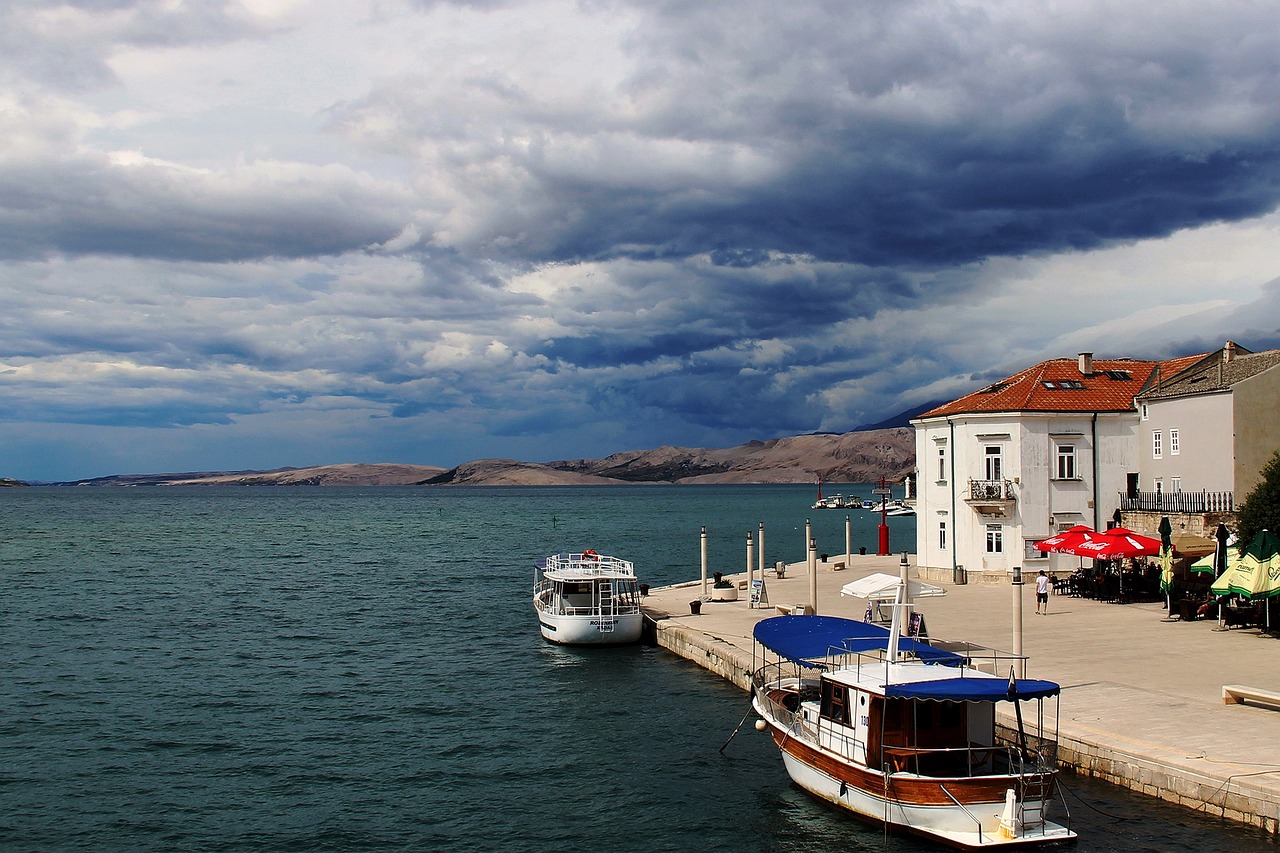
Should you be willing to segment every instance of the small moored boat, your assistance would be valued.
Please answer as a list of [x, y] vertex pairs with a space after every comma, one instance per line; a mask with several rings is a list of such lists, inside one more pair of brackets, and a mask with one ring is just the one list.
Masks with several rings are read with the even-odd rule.
[[[758, 669], [753, 679], [753, 706], [761, 718], [756, 727], [770, 732], [792, 780], [811, 793], [869, 819], [963, 849], [1075, 841], [1075, 832], [1046, 818], [1056, 792], [1056, 724], [1058, 685], [1048, 681], [999, 677], [972, 667], [969, 658], [901, 636], [909, 605], [900, 586], [890, 628], [829, 616], [784, 616], [761, 621], [755, 628], [755, 640], [779, 659]], [[996, 705], [1011, 702], [1016, 712], [1016, 728], [997, 726]], [[1023, 703], [1030, 703], [1035, 711], [1024, 722]], [[1052, 700], [1052, 719], [1046, 719], [1046, 700]]]
[[640, 608], [641, 591], [631, 562], [588, 549], [580, 553], [565, 553], [549, 556], [538, 561], [535, 573], [533, 602], [543, 638], [556, 643], [582, 645], [633, 643], [640, 638], [643, 619]]

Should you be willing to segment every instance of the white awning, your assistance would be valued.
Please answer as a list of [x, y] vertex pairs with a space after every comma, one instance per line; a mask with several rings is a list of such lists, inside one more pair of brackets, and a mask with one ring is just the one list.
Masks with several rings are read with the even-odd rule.
[[[846, 584], [840, 589], [840, 594], [872, 600], [894, 600], [900, 579], [898, 576], [882, 573], [874, 573], [860, 579]], [[947, 592], [941, 587], [916, 580], [908, 580], [908, 594], [911, 599], [942, 596]]]

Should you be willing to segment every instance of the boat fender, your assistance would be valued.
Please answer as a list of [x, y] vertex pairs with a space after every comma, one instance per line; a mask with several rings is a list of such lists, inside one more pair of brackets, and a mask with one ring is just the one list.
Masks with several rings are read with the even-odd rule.
[[1001, 837], [1009, 839], [1018, 837], [1017, 803], [1015, 790], [1011, 788], [1006, 790], [1005, 806], [999, 823], [999, 833]]
[[583, 560], [598, 560], [599, 556], [597, 552], [593, 549], [586, 549], [582, 554]]

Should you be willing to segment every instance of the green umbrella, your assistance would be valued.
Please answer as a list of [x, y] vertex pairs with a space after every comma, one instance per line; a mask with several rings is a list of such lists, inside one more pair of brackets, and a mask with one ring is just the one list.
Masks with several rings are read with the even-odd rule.
[[1248, 545], [1242, 549], [1242, 556], [1253, 556], [1260, 562], [1265, 562], [1274, 559], [1280, 552], [1280, 539], [1269, 531], [1264, 529], [1258, 533]]
[[[1207, 573], [1212, 574], [1217, 572], [1216, 559], [1216, 554], [1208, 554], [1192, 563], [1189, 568], [1190, 572]], [[1238, 564], [1240, 557], [1237, 551], [1229, 549], [1227, 568], [1228, 570]]]
[[1160, 589], [1166, 593], [1166, 609], [1169, 613], [1169, 617], [1172, 618], [1171, 605], [1171, 596], [1173, 584], [1173, 561], [1172, 528], [1168, 516], [1163, 516], [1158, 528], [1161, 539], [1160, 561], [1161, 565]]
[[[1230, 566], [1210, 587], [1214, 595], [1239, 594], [1252, 600], [1265, 599], [1280, 595], [1280, 539], [1264, 529], [1244, 548], [1234, 566]], [[1269, 607], [1266, 607], [1266, 629], [1269, 630]]]

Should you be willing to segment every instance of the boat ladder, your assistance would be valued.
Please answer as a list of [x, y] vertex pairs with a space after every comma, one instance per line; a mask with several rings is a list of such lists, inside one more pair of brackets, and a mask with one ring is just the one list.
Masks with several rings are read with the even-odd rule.
[[598, 588], [599, 594], [599, 628], [602, 633], [610, 633], [615, 630], [616, 618], [616, 607], [613, 592], [613, 584], [609, 581], [601, 581]]
[[[1045, 774], [1028, 774], [1023, 777], [1021, 812], [1020, 818], [1024, 829], [1039, 829], [1043, 831], [1045, 823], [1045, 811], [1048, 805], [1046, 798], [1050, 793], [1052, 776]], [[1027, 808], [1026, 804], [1033, 801], [1041, 803], [1039, 809]]]

